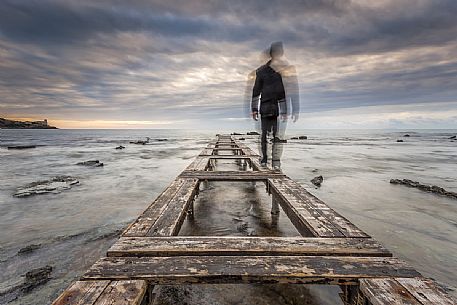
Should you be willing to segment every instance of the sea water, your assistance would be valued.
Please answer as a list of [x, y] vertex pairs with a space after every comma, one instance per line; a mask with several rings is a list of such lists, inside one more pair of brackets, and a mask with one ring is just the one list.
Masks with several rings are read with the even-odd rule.
[[[122, 229], [137, 217], [216, 135], [217, 131], [173, 130], [0, 130], [0, 304], [47, 304], [75, 280], [104, 253], [116, 239]], [[289, 136], [306, 135], [308, 140], [290, 140], [285, 144], [281, 162], [283, 172], [300, 183], [314, 194], [426, 276], [436, 280], [456, 296], [457, 271], [457, 200], [390, 183], [390, 178], [405, 178], [440, 186], [450, 191], [457, 192], [457, 142], [450, 139], [457, 130], [307, 130], [290, 132]], [[271, 201], [261, 184], [225, 183], [209, 183], [196, 201], [194, 218], [185, 220], [180, 235], [293, 236], [298, 234], [282, 211], [276, 223], [269, 212]], [[336, 303], [336, 289], [324, 287], [314, 288], [248, 285], [215, 285], [193, 289], [187, 286], [185, 295], [175, 287], [168, 287], [164, 294], [170, 298], [186, 296], [189, 300], [214, 297], [216, 304], [246, 304], [258, 302], [265, 304], [285, 304], [308, 297], [325, 304]], [[19, 198], [12, 196], [18, 188], [30, 183], [63, 175], [77, 178], [80, 183], [60, 192]], [[10, 294], [1, 294], [21, 284], [25, 272], [47, 265], [54, 267], [50, 281], [25, 294], [18, 294], [16, 299]], [[104, 167], [86, 167], [75, 164], [89, 160], [98, 160], [104, 163]], [[243, 136], [247, 145], [257, 151], [258, 141], [256, 136]], [[7, 150], [11, 145], [38, 145], [33, 150]], [[309, 180], [321, 174], [325, 180], [320, 188], [315, 187]], [[29, 245], [39, 245], [31, 253], [17, 254], [20, 250]], [[218, 166], [235, 169], [236, 164], [222, 160]], [[147, 145], [136, 145], [129, 142], [151, 138]], [[116, 150], [117, 145], [124, 145], [126, 149]]]

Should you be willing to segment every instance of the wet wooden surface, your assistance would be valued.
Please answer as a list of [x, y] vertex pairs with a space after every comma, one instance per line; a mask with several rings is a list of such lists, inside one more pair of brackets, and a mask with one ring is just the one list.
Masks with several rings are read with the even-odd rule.
[[241, 181], [246, 180], [250, 181], [259, 180], [266, 180], [273, 177], [282, 177], [285, 175], [280, 172], [272, 171], [263, 172], [251, 171], [183, 171], [180, 175], [180, 177], [192, 178], [196, 178], [202, 180], [225, 181]]
[[[124, 232], [121, 237], [107, 252], [108, 257], [100, 259], [85, 273], [81, 281], [75, 282], [54, 301], [53, 305], [93, 304], [140, 304], [144, 298], [147, 288], [155, 284], [236, 283], [284, 283], [352, 285], [371, 305], [389, 304], [431, 304], [448, 305], [456, 303], [432, 281], [421, 277], [419, 273], [402, 261], [393, 257], [389, 251], [323, 202], [308, 192], [300, 185], [280, 172], [259, 165], [258, 155], [252, 149], [228, 136], [220, 135], [217, 140], [210, 142], [197, 157]], [[303, 237], [176, 237], [194, 198], [198, 193], [200, 180], [241, 181], [264, 181], [274, 200], [279, 203]], [[208, 171], [214, 159], [247, 159], [254, 171]], [[231, 155], [217, 153], [231, 150]]]
[[125, 230], [122, 236], [142, 236], [163, 235], [172, 235], [175, 231], [179, 230], [179, 226], [182, 222], [187, 208], [198, 190], [198, 180], [191, 178], [178, 178], [142, 213], [143, 214]]
[[179, 256], [177, 257], [108, 257], [100, 259], [84, 274], [83, 279], [108, 279], [112, 280], [133, 279], [142, 279], [147, 280], [154, 284], [181, 284], [204, 283], [285, 283], [354, 284], [360, 278], [383, 277], [413, 277], [421, 275], [401, 260], [389, 257], [351, 257], [303, 256]]
[[274, 237], [198, 237], [190, 236], [184, 237], [181, 236], [177, 237], [128, 237], [121, 238], [108, 250], [107, 255], [111, 257], [118, 256], [208, 256], [241, 256], [245, 255], [262, 256], [371, 256], [386, 257], [393, 255], [375, 240], [368, 238], [353, 238], [349, 239], [331, 238]]
[[147, 282], [143, 280], [130, 280], [114, 281], [104, 280], [94, 281], [78, 281], [74, 283], [57, 298], [51, 305], [136, 305], [140, 305], [147, 288]]
[[310, 233], [317, 237], [358, 237], [366, 238], [370, 237], [345, 218], [337, 213], [323, 202], [312, 195], [297, 183], [288, 177], [268, 179], [268, 182], [272, 192], [276, 195], [282, 207], [300, 233], [306, 235]]
[[360, 289], [369, 302], [373, 305], [389, 305], [393, 304], [416, 305], [457, 305], [456, 301], [451, 299], [445, 292], [430, 280], [425, 278], [419, 277], [421, 278], [394, 278], [372, 279], [360, 279]]

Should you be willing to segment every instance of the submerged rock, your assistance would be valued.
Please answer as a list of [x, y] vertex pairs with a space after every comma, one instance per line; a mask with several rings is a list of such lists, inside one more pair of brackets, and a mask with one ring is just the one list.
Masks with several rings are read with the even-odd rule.
[[18, 255], [21, 255], [28, 254], [40, 248], [41, 248], [41, 244], [32, 244], [22, 248], [18, 251]]
[[45, 267], [37, 268], [30, 271], [25, 274], [25, 278], [24, 285], [22, 288], [22, 291], [27, 292], [31, 291], [32, 289], [45, 283], [50, 280], [50, 276], [53, 270], [52, 266], [46, 265]]
[[410, 137], [410, 135], [409, 134], [405, 134], [404, 137]]
[[78, 180], [72, 177], [68, 176], [58, 176], [49, 180], [37, 181], [24, 186], [17, 189], [13, 196], [18, 197], [25, 197], [29, 196], [50, 193], [59, 193], [64, 190], [70, 189], [72, 185], [78, 184], [79, 182]]
[[88, 161], [78, 162], [77, 165], [93, 167], [101, 167], [105, 165], [98, 160], [90, 160]]
[[124, 149], [125, 149], [125, 147], [121, 145], [119, 147], [118, 145], [115, 149], [119, 150]]
[[150, 139], [149, 137], [146, 137], [146, 140], [140, 140], [134, 141], [130, 141], [131, 144], [145, 145], [145, 144], [149, 143]]
[[433, 185], [428, 185], [420, 183], [421, 182], [414, 181], [407, 179], [391, 179], [390, 182], [392, 184], [399, 184], [419, 189], [423, 191], [429, 192], [437, 194], [446, 196], [457, 199], [457, 193], [445, 190], [444, 188]]
[[401, 142], [405, 142], [401, 139], [398, 139], [395, 141], [400, 143]]
[[54, 267], [47, 265], [44, 267], [38, 268], [28, 271], [25, 275], [23, 280], [16, 281], [7, 287], [7, 289], [0, 291], [0, 303], [2, 304], [10, 302], [19, 298], [23, 295], [30, 292], [35, 288], [48, 282], [51, 278], [50, 276]]
[[452, 136], [448, 139], [457, 139], [457, 136], [455, 134], [454, 136]]
[[8, 146], [7, 149], [11, 150], [15, 150], [32, 149], [37, 147], [34, 145], [18, 145], [16, 146]]
[[307, 136], [299, 136], [297, 137], [293, 137], [290, 139], [295, 140], [306, 140], [307, 138]]
[[319, 176], [315, 177], [310, 181], [313, 183], [313, 184], [319, 187], [320, 187], [323, 181], [324, 180], [322, 175]]

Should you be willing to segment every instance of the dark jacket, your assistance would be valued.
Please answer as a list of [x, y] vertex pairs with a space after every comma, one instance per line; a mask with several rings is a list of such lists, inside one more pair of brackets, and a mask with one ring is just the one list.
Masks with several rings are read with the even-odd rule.
[[285, 92], [281, 74], [277, 72], [269, 66], [270, 62], [267, 63], [256, 70], [256, 77], [253, 89], [251, 107], [252, 112], [259, 112], [258, 110], [259, 95], [260, 97], [260, 113], [261, 117], [276, 117], [280, 114], [287, 114], [287, 106], [285, 100]]

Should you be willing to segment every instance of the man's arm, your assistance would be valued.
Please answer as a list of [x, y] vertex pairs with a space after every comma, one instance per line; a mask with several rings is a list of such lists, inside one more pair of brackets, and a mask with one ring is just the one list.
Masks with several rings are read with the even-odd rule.
[[258, 75], [256, 71], [255, 80], [252, 93], [251, 106], [252, 116], [254, 120], [257, 120], [258, 116], [258, 107], [263, 85], [263, 81], [262, 80]]

